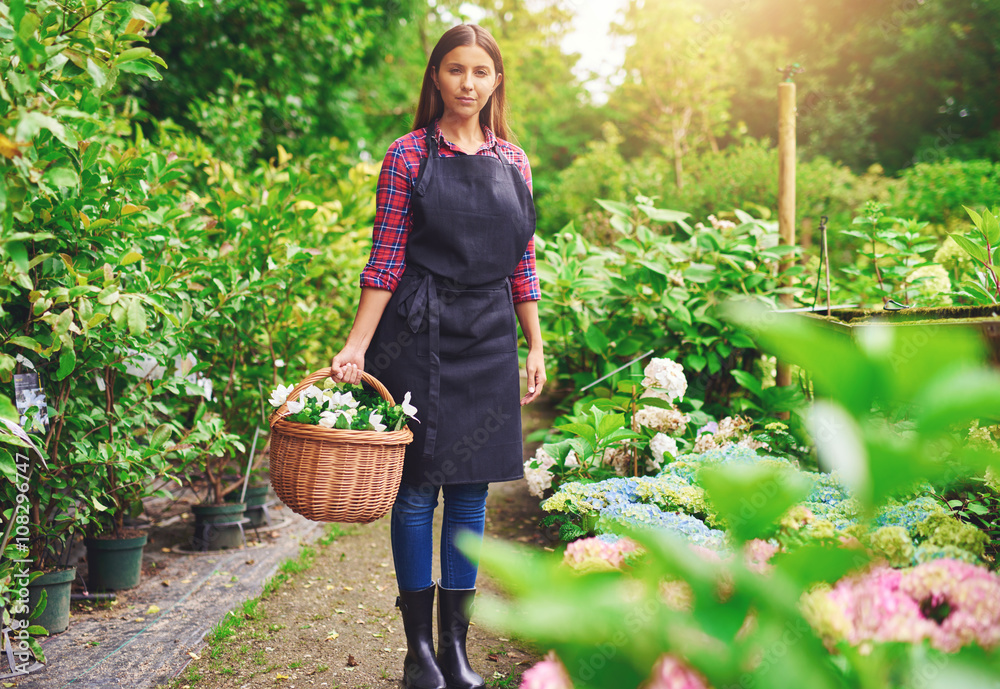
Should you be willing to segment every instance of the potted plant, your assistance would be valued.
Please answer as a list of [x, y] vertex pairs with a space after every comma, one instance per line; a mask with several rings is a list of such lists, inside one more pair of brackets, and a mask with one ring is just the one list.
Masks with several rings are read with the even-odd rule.
[[143, 551], [148, 534], [128, 522], [143, 513], [143, 499], [155, 495], [169, 497], [165, 490], [151, 490], [156, 478], [171, 477], [171, 466], [167, 458], [173, 448], [169, 442], [174, 430], [169, 424], [157, 424], [160, 413], [154, 403], [156, 394], [168, 390], [177, 390], [183, 379], [152, 380], [142, 379], [136, 384], [128, 384], [116, 401], [113, 370], [109, 368], [104, 372], [109, 410], [106, 414], [107, 425], [91, 437], [92, 442], [75, 443], [71, 462], [82, 468], [87, 489], [80, 496], [91, 516], [86, 543], [89, 586], [90, 591], [109, 591], [129, 589], [139, 585]]
[[188, 471], [186, 477], [188, 485], [197, 496], [202, 489], [204, 498], [199, 504], [191, 506], [195, 521], [191, 547], [196, 550], [214, 550], [240, 547], [244, 542], [245, 506], [244, 502], [226, 502], [225, 497], [227, 492], [235, 489], [236, 481], [226, 483], [227, 471], [235, 467], [236, 450], [245, 454], [246, 449], [240, 437], [226, 430], [224, 420], [219, 416], [208, 412], [203, 401], [196, 410], [191, 431], [187, 434], [179, 448], [182, 459], [192, 470]]

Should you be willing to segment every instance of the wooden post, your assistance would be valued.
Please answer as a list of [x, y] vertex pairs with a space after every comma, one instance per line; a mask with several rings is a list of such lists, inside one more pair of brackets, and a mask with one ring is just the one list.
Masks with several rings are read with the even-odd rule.
[[[778, 200], [779, 232], [781, 245], [795, 245], [796, 208], [796, 85], [791, 82], [782, 82], [778, 88], [779, 114], [778, 144], [779, 148], [779, 196]], [[776, 383], [779, 387], [791, 385], [790, 366], [779, 361], [777, 365]], [[782, 306], [790, 308], [792, 304], [791, 294], [781, 294], [780, 299]], [[781, 274], [786, 274], [792, 263], [789, 259], [780, 265]], [[782, 286], [790, 286], [790, 280], [785, 280]]]

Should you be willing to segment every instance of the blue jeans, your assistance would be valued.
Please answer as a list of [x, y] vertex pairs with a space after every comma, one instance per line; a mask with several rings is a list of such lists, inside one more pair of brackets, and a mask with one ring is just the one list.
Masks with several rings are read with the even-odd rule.
[[[400, 486], [391, 514], [391, 543], [398, 587], [403, 591], [415, 591], [424, 589], [432, 585], [433, 518], [440, 487], [426, 484], [415, 486], [404, 483]], [[444, 508], [440, 551], [442, 586], [449, 589], [474, 589], [478, 570], [478, 554], [471, 561], [456, 548], [455, 539], [459, 532], [469, 532], [475, 535], [481, 544], [485, 522], [485, 503], [489, 484], [443, 485]]]

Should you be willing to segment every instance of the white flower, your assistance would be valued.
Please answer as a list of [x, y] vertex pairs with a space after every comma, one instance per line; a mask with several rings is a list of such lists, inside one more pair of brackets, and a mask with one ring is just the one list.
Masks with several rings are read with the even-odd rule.
[[277, 368], [283, 367], [286, 365], [283, 359], [276, 359], [274, 362], [275, 367], [279, 367]]
[[327, 428], [334, 428], [339, 414], [336, 412], [322, 411], [317, 425]]
[[681, 365], [669, 359], [655, 358], [645, 367], [642, 383], [643, 387], [656, 387], [665, 391], [670, 401], [682, 399], [687, 389], [687, 382]]
[[370, 429], [379, 432], [385, 431], [387, 427], [385, 424], [381, 423], [382, 419], [381, 414], [376, 413], [372, 413], [369, 417], [369, 425]]
[[[644, 426], [660, 432], [671, 434], [683, 434], [686, 425], [690, 420], [690, 416], [679, 411], [676, 406], [671, 409], [649, 406], [644, 406], [633, 416], [633, 430], [638, 431], [640, 426]], [[658, 397], [662, 399], [667, 394], [659, 391], [651, 395], [651, 391], [647, 391], [642, 397]], [[642, 404], [642, 398], [638, 401]]]
[[416, 420], [417, 408], [410, 404], [411, 393], [407, 391], [401, 404], [401, 406], [403, 411], [407, 416]]
[[303, 396], [308, 398], [323, 399], [323, 391], [319, 388], [314, 385], [311, 385], [304, 391]]
[[277, 408], [284, 404], [287, 400], [287, 398], [294, 388], [292, 385], [284, 386], [280, 385], [273, 391], [268, 401], [273, 407]]
[[534, 468], [530, 466], [533, 460], [529, 460], [525, 463], [524, 472], [524, 476], [528, 486], [529, 494], [538, 498], [542, 498], [545, 490], [551, 487], [553, 475], [547, 468]]
[[340, 397], [340, 404], [347, 407], [352, 409], [356, 409], [359, 405], [361, 401], [353, 399], [353, 394], [350, 392], [345, 392]]
[[296, 414], [302, 411], [305, 406], [305, 402], [301, 400], [293, 400], [288, 402], [287, 408], [291, 414]]
[[652, 454], [652, 459], [647, 459], [646, 468], [648, 472], [655, 472], [660, 469], [664, 460], [666, 454], [673, 456], [678, 455], [678, 448], [675, 439], [662, 433], [657, 433], [650, 441], [649, 448]]

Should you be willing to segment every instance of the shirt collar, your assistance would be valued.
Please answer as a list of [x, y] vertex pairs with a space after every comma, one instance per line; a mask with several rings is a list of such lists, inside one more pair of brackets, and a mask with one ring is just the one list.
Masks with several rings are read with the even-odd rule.
[[[497, 139], [489, 126], [483, 124], [482, 129], [485, 136], [485, 143], [478, 149], [476, 153], [485, 149], [494, 149], [497, 145]], [[434, 121], [434, 134], [439, 143], [447, 145], [451, 149], [460, 153], [460, 149], [449, 142], [445, 137], [440, 127], [440, 119]]]

